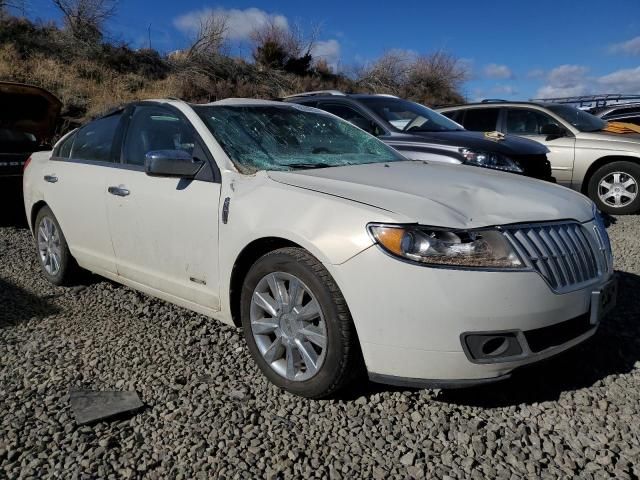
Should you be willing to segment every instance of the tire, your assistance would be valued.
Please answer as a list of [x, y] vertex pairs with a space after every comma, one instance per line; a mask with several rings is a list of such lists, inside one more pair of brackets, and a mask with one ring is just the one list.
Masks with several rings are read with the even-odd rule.
[[[600, 210], [609, 214], [619, 215], [632, 214], [637, 213], [640, 209], [640, 165], [633, 162], [625, 161], [616, 161], [605, 165], [601, 167], [591, 176], [588, 187], [588, 192], [589, 196], [596, 204]], [[616, 188], [620, 189], [619, 191], [622, 195], [616, 199]], [[605, 198], [607, 193], [613, 194], [609, 199]], [[620, 203], [619, 207], [615, 203], [616, 201]], [[617, 185], [614, 179], [618, 179]], [[632, 182], [626, 186], [623, 184]]]
[[[241, 316], [244, 335], [252, 356], [265, 376], [275, 385], [293, 394], [314, 399], [330, 397], [360, 375], [364, 370], [361, 352], [354, 325], [344, 298], [334, 280], [321, 262], [302, 248], [282, 248], [266, 254], [256, 261], [245, 278], [241, 296]], [[268, 292], [272, 306], [277, 305], [281, 307], [276, 315], [263, 307], [263, 303], [254, 301], [256, 291], [263, 297]], [[282, 296], [287, 301], [278, 303], [272, 287], [275, 283], [284, 288]], [[314, 356], [308, 348], [314, 349], [317, 368], [314, 372], [313, 361], [307, 362]], [[266, 322], [266, 329], [257, 330], [257, 323], [261, 328], [265, 323], [255, 321], [260, 318]], [[268, 345], [273, 346], [278, 354], [270, 356]], [[290, 295], [291, 291], [304, 292], [298, 295]], [[292, 301], [291, 297], [299, 298], [300, 302]], [[314, 298], [319, 309], [314, 308]], [[313, 311], [318, 311], [317, 316], [313, 317]], [[296, 280], [298, 288], [293, 290]]]
[[[80, 270], [75, 260], [70, 253], [66, 240], [58, 222], [50, 208], [44, 205], [38, 212], [34, 225], [34, 232], [37, 256], [43, 274], [48, 281], [55, 285], [71, 285], [78, 276]], [[45, 243], [49, 246], [50, 250], [45, 252], [42, 250]], [[47, 236], [51, 237], [51, 242], [45, 239]], [[53, 235], [51, 235], [51, 227], [53, 227]], [[57, 262], [51, 259], [57, 257]]]

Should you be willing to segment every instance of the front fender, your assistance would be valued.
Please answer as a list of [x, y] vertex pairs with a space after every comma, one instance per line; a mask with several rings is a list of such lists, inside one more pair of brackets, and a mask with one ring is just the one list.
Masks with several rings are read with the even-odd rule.
[[[263, 171], [253, 176], [231, 174], [232, 180], [222, 188], [221, 206], [229, 197], [228, 222], [221, 222], [219, 239], [221, 299], [228, 298], [232, 270], [236, 260], [245, 247], [255, 241], [267, 237], [283, 239], [301, 246], [307, 250], [322, 262], [331, 273], [333, 265], [341, 264], [371, 246], [373, 242], [367, 231], [366, 225], [372, 221], [383, 222], [407, 222], [406, 218], [378, 208], [339, 197], [278, 183], [269, 179]], [[229, 311], [229, 305], [223, 305], [224, 310]]]

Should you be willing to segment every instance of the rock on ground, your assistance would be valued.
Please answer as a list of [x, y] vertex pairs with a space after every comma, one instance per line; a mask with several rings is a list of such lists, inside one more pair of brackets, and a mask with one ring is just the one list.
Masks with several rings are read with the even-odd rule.
[[[619, 306], [591, 341], [547, 363], [517, 373], [512, 380], [487, 387], [454, 391], [411, 390], [364, 384], [331, 401], [310, 401], [286, 394], [267, 383], [250, 358], [239, 331], [206, 318], [95, 277], [83, 288], [68, 289], [48, 285], [39, 273], [30, 233], [22, 227], [0, 227], [0, 478], [202, 478], [327, 478], [336, 479], [473, 478], [521, 479], [530, 478], [637, 479], [640, 475], [640, 268], [640, 216], [622, 217], [610, 229], [621, 279]], [[135, 416], [88, 426], [76, 426], [67, 400], [70, 388], [137, 391], [147, 408]]]

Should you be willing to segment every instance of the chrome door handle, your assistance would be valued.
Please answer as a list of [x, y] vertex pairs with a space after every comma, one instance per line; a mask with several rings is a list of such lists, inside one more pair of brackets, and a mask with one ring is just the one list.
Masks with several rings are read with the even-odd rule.
[[108, 188], [108, 192], [113, 195], [124, 197], [129, 195], [130, 191], [127, 189], [121, 187], [111, 186], [109, 187]]
[[58, 180], [57, 176], [53, 175], [44, 175], [44, 180], [47, 182], [52, 183], [56, 183]]

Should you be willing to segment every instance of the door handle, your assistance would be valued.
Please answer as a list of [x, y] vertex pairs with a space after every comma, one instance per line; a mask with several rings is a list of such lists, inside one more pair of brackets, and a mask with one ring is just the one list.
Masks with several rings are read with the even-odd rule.
[[53, 175], [44, 175], [44, 180], [47, 182], [52, 183], [56, 183], [58, 180], [57, 176]]
[[127, 189], [121, 187], [111, 186], [109, 187], [108, 188], [108, 192], [113, 195], [124, 197], [129, 195], [130, 191]]

